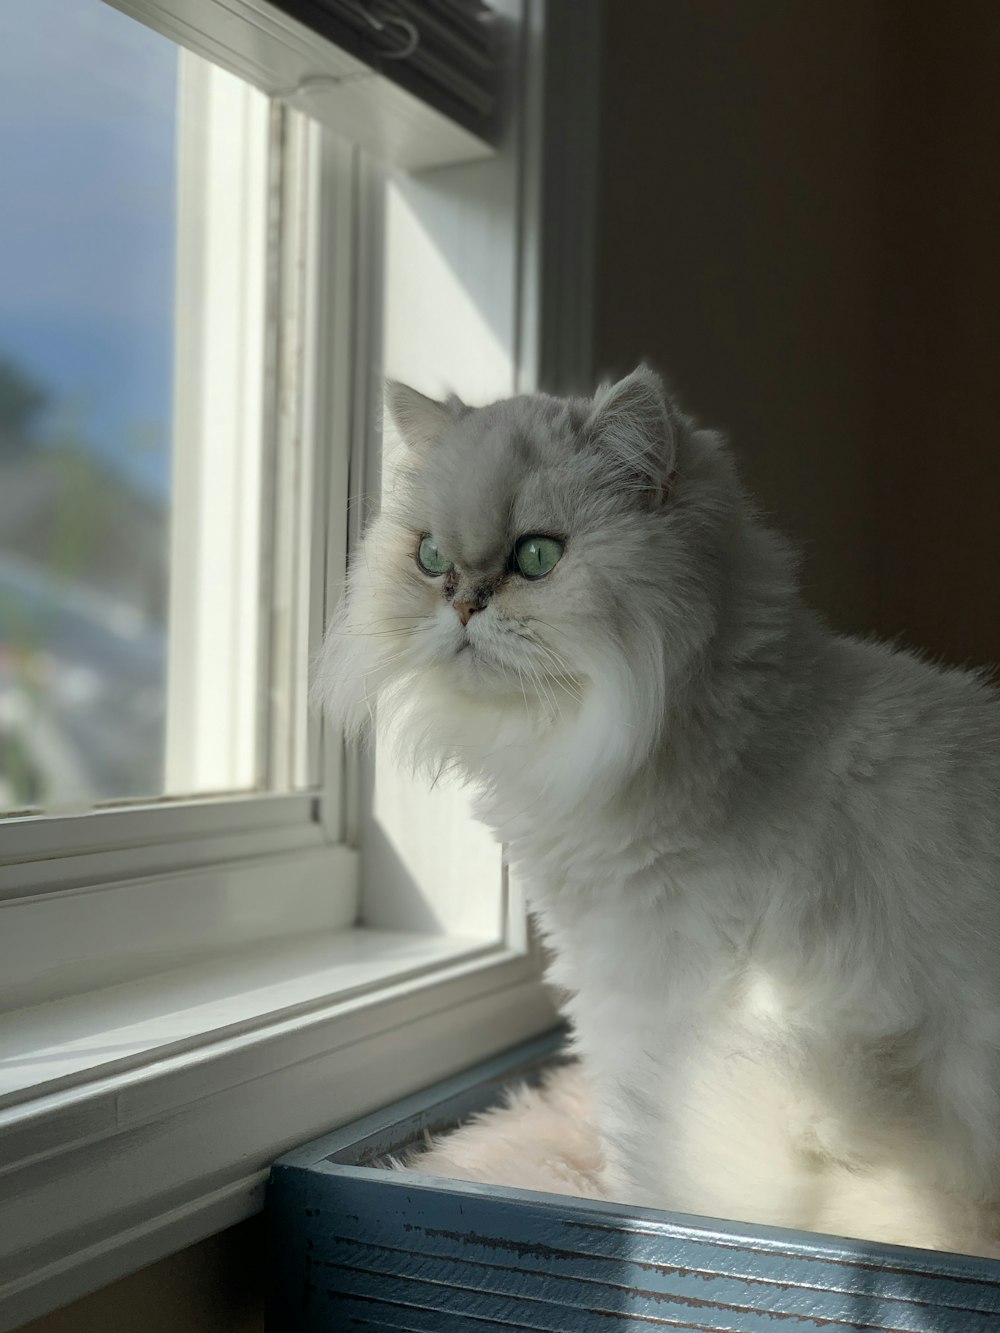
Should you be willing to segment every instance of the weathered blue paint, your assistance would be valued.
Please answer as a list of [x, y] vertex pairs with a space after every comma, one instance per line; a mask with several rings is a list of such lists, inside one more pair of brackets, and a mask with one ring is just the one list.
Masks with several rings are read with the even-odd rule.
[[557, 1039], [535, 1043], [290, 1154], [273, 1169], [270, 1199], [274, 1262], [270, 1333], [306, 1333], [349, 1328], [451, 1333], [521, 1329], [559, 1333], [664, 1328], [766, 1333], [786, 1330], [871, 1329], [892, 1333], [1000, 1333], [1000, 1262], [884, 1246], [375, 1169], [358, 1163], [405, 1146], [430, 1126], [444, 1126], [489, 1103], [511, 1075], [536, 1070], [556, 1049]]

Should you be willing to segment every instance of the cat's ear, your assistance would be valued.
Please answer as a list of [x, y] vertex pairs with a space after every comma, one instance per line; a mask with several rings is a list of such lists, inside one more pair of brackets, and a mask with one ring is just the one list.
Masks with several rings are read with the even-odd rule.
[[670, 498], [675, 475], [679, 422], [660, 377], [646, 365], [641, 366], [617, 383], [601, 385], [597, 392], [585, 427], [588, 436], [606, 450], [612, 462], [615, 476], [639, 483], [646, 491], [653, 507], [662, 507]]
[[398, 381], [387, 380], [385, 388], [385, 405], [401, 437], [411, 448], [420, 449], [437, 443], [443, 435], [468, 409], [455, 395], [450, 395], [446, 402], [439, 402]]

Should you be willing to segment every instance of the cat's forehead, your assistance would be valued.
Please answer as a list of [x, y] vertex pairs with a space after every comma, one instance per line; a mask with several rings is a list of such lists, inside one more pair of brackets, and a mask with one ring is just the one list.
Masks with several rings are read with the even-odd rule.
[[534, 470], [562, 462], [578, 450], [584, 417], [574, 400], [558, 400], [541, 394], [505, 400], [468, 412], [444, 438], [436, 451], [436, 461], [443, 466], [477, 465], [486, 474], [507, 474], [523, 478]]
[[412, 495], [413, 521], [450, 544], [449, 555], [467, 567], [485, 569], [506, 558], [512, 538], [528, 530], [546, 530], [556, 523], [560, 481], [578, 450], [582, 416], [564, 401], [529, 398], [504, 401], [469, 413], [443, 441], [426, 451], [416, 472]]

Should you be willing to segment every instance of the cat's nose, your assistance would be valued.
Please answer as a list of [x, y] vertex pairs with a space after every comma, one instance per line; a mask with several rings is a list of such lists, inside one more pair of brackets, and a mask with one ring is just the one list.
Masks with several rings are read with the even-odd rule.
[[460, 619], [463, 626], [467, 626], [473, 614], [482, 609], [476, 602], [464, 600], [455, 600], [452, 604]]

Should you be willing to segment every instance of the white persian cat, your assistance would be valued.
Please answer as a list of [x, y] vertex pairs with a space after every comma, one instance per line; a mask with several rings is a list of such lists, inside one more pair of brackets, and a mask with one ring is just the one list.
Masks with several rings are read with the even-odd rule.
[[390, 383], [387, 406], [409, 450], [392, 496], [369, 530], [324, 648], [320, 692], [350, 735], [364, 729], [374, 703], [420, 760], [457, 770], [480, 790], [478, 809], [527, 883], [534, 911], [556, 955], [550, 976], [570, 994], [566, 1007], [594, 1085], [608, 1196], [642, 1205], [982, 1253], [1000, 1250], [1000, 699], [981, 676], [935, 667], [906, 652], [834, 634], [801, 603], [790, 547], [759, 520], [722, 441], [681, 414], [652, 370], [641, 368], [588, 400], [529, 395], [474, 409]]

